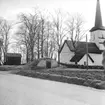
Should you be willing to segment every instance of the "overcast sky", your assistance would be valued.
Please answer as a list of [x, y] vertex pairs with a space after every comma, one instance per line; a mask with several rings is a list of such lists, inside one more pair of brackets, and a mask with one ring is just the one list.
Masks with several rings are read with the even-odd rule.
[[[97, 0], [0, 0], [0, 16], [5, 18], [9, 20], [13, 20], [15, 19], [17, 14], [20, 12], [29, 12], [33, 9], [32, 8], [37, 6], [41, 9], [45, 9], [49, 11], [50, 12], [54, 11], [54, 10], [59, 8], [63, 10], [64, 11], [71, 13], [78, 13], [82, 14], [82, 15], [86, 21], [86, 27], [88, 28], [92, 28], [94, 24], [96, 8], [96, 4]], [[105, 11], [104, 13], [105, 7], [105, 0], [100, 0], [102, 16], [103, 21], [103, 25], [105, 25]]]

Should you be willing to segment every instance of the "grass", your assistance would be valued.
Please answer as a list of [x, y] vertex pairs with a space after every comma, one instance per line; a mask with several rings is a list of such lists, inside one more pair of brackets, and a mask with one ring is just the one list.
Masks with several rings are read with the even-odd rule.
[[4, 66], [0, 66], [0, 71], [8, 71], [12, 70], [16, 68], [16, 66], [12, 66], [2, 65]]
[[101, 69], [101, 71], [96, 70], [98, 71], [93, 70], [95, 71], [76, 70], [65, 70], [67, 71], [61, 70], [23, 70], [16, 73], [17, 74], [27, 76], [35, 78], [37, 78], [49, 80], [61, 82], [72, 84], [82, 85], [85, 86], [92, 87], [98, 89], [105, 89], [105, 82], [104, 73]]
[[104, 75], [104, 71], [102, 70], [96, 70], [98, 71], [94, 70], [95, 71], [91, 70], [93, 71], [89, 70], [90, 71], [82, 70], [43, 70], [40, 72], [46, 73], [55, 74], [67, 76], [71, 77], [75, 77], [82, 78], [88, 80], [86, 79], [91, 79], [95, 80], [93, 79], [100, 80], [104, 81], [105, 80]]
[[38, 70], [38, 68], [34, 70], [30, 70], [23, 67], [25, 66], [0, 66], [0, 70], [3, 71], [10, 71], [8, 70], [17, 71], [15, 72], [11, 72], [17, 74], [17, 75], [21, 75], [30, 77], [43, 79], [55, 81], [67, 83], [81, 85], [91, 87], [98, 89], [105, 89], [105, 78], [104, 71], [102, 70], [87, 70], [89, 71], [83, 70], [70, 70], [72, 69], [64, 70], [66, 69], [62, 70], [60, 68], [56, 70], [57, 69], [41, 69], [39, 68]]

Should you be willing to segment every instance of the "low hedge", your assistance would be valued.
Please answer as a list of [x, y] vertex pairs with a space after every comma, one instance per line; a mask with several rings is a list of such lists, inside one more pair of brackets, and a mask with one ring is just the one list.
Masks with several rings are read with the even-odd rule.
[[69, 69], [67, 70], [63, 69], [65, 70], [56, 70], [53, 69], [49, 70], [43, 70], [38, 72], [45, 73], [54, 74], [61, 75], [65, 76], [72, 77], [82, 78], [86, 80], [89, 79], [94, 80], [98, 80], [105, 81], [105, 77], [104, 70], [74, 70], [70, 69], [69, 71]]
[[[87, 66], [81, 65], [76, 64], [78, 65], [74, 64], [71, 64], [61, 63], [59, 64], [65, 66], [68, 68], [75, 68], [86, 69], [87, 67]], [[95, 66], [89, 66], [88, 65], [88, 69], [104, 69], [103, 66], [97, 66], [99, 65]]]
[[45, 73], [33, 72], [35, 73], [31, 72], [23, 71], [18, 71], [20, 72], [15, 73], [20, 75], [27, 76], [37, 78], [49, 80], [61, 82], [67, 83], [80, 85], [92, 87], [98, 89], [105, 89], [105, 82], [103, 85], [100, 80], [85, 79], [76, 77], [72, 77], [60, 75]]
[[100, 80], [91, 80], [89, 79], [82, 84], [85, 86], [87, 86], [97, 88], [97, 84], [101, 82]]
[[97, 89], [105, 89], [105, 81], [100, 81], [102, 82], [97, 83], [95, 87]]

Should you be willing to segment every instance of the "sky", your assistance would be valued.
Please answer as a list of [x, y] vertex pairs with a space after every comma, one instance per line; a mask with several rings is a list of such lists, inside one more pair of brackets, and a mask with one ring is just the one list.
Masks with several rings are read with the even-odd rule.
[[[46, 9], [47, 10], [51, 13], [55, 10], [60, 9], [66, 12], [69, 12], [70, 14], [75, 13], [83, 14], [81, 15], [84, 17], [85, 21], [86, 21], [85, 26], [87, 29], [91, 29], [94, 25], [95, 17], [96, 8], [96, 4], [97, 0], [0, 0], [0, 17], [3, 17], [8, 20], [15, 20], [18, 13], [19, 14], [21, 12], [31, 12], [34, 7], [37, 7], [41, 9], [42, 10]], [[102, 15], [103, 25], [105, 25], [105, 12], [104, 14], [105, 6], [105, 0], [100, 0], [101, 10]]]

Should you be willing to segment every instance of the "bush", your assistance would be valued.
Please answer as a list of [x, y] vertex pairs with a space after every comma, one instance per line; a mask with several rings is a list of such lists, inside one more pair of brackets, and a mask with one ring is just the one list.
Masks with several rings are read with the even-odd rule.
[[81, 85], [86, 81], [84, 79], [75, 77], [69, 77], [71, 78], [67, 78], [67, 83], [75, 84], [80, 85]]
[[85, 81], [83, 85], [85, 86], [92, 87], [96, 88], [98, 82], [99, 83], [102, 81], [98, 80], [91, 80], [89, 79]]
[[102, 81], [98, 83], [97, 82], [95, 88], [98, 89], [105, 89], [105, 81]]

